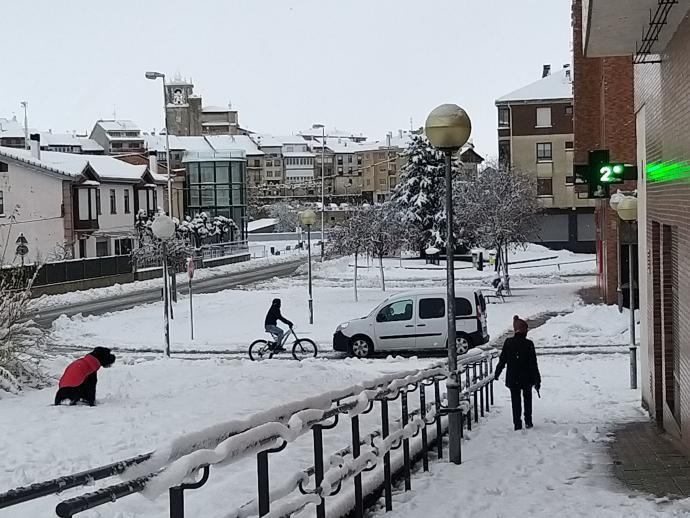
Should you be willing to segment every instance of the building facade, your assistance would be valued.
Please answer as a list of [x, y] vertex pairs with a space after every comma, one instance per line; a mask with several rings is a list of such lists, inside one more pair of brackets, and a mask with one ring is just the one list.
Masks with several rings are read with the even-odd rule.
[[666, 431], [679, 439], [686, 451], [690, 451], [690, 323], [687, 317], [690, 305], [690, 143], [687, 138], [690, 128], [690, 83], [686, 80], [690, 75], [690, 1], [671, 2], [643, 1], [633, 10], [627, 1], [614, 0], [602, 5], [590, 2], [582, 5], [583, 33], [582, 46], [585, 57], [618, 57], [634, 64], [634, 104], [636, 139], [636, 163], [638, 167], [637, 198], [638, 246], [641, 337], [641, 382], [643, 403], [657, 423]]
[[97, 143], [103, 149], [105, 154], [112, 155], [132, 153], [140, 153], [144, 151], [144, 139], [140, 129], [133, 121], [127, 120], [98, 120], [91, 132], [89, 138]]
[[498, 115], [499, 162], [501, 166], [514, 168], [535, 178], [540, 205], [545, 210], [540, 219], [540, 228], [535, 232], [534, 241], [556, 249], [568, 249], [580, 252], [595, 252], [595, 240], [594, 202], [587, 199], [587, 193], [581, 193], [576, 189], [573, 171], [574, 147], [572, 79], [570, 65], [552, 73], [550, 65], [545, 65], [542, 72], [542, 79], [512, 92], [496, 100]]

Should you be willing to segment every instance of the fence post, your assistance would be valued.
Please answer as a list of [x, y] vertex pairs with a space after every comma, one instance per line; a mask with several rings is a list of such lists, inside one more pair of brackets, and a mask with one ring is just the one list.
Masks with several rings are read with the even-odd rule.
[[[361, 473], [354, 476], [355, 500], [355, 505], [354, 514], [355, 518], [362, 518], [364, 514]], [[353, 460], [356, 460], [360, 455], [359, 417], [356, 415], [351, 418], [352, 444], [352, 452]]]
[[[410, 457], [409, 439], [405, 438], [403, 441], [404, 473], [405, 485], [405, 491], [410, 491], [411, 489]], [[401, 400], [402, 408], [402, 427], [404, 428], [408, 423], [409, 418], [408, 401], [407, 391], [406, 390], [402, 392]]]
[[435, 378], [434, 383], [435, 402], [436, 408], [436, 425], [437, 447], [437, 453], [438, 459], [443, 459], [443, 450], [441, 414], [441, 402], [439, 380]]
[[421, 430], [422, 450], [423, 471], [428, 471], [428, 456], [427, 445], [428, 437], [427, 439], [426, 420], [426, 404], [425, 385], [421, 382], [419, 383], [420, 395], [420, 415], [423, 422], [424, 423]]
[[270, 510], [270, 491], [269, 487], [268, 454], [267, 450], [257, 453], [257, 466], [258, 490], [259, 516], [265, 516]]
[[[386, 511], [392, 511], [392, 483], [390, 459], [390, 453], [389, 451], [384, 454], [384, 490]], [[384, 397], [384, 398], [380, 400], [381, 406], [382, 432], [382, 439], [386, 439], [389, 435], [389, 424], [388, 399]]]
[[[484, 386], [483, 390], [485, 391], [485, 395], [486, 411], [490, 413], [490, 396], [489, 392], [490, 382]], [[483, 362], [484, 368], [484, 374], [482, 378], [483, 380], [489, 377], [489, 372], [488, 361], [486, 358]]]
[[[315, 488], [319, 488], [323, 481], [324, 475], [323, 446], [323, 434], [321, 425], [317, 424], [312, 429], [313, 433], [314, 447], [315, 484]], [[325, 502], [323, 496], [320, 503], [317, 506], [317, 518], [325, 518]]]
[[494, 375], [493, 362], [493, 356], [491, 356], [489, 360], [489, 374], [492, 378], [492, 380], [490, 384], [489, 383], [490, 397], [491, 405], [494, 405], [494, 383], [493, 379]]
[[170, 509], [170, 518], [184, 518], [184, 501], [183, 488], [179, 487], [173, 487], [169, 489]]
[[[481, 417], [485, 417], [485, 406], [484, 387], [479, 388], [480, 408], [480, 413]], [[483, 378], [483, 363], [479, 361], [479, 376], [478, 381], [481, 381]], [[475, 368], [475, 378], [476, 376], [476, 366]]]
[[[478, 423], [479, 418], [478, 397], [476, 389], [473, 393], [474, 413], [474, 417], [475, 423]], [[472, 379], [472, 384], [476, 383], [477, 380], [476, 363], [473, 363], [472, 368], [473, 372]]]

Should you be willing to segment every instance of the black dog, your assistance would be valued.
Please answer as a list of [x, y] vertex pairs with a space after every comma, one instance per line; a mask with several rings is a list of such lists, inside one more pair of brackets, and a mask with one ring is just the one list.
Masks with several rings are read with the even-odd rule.
[[97, 370], [101, 367], [110, 367], [116, 359], [115, 355], [111, 353], [110, 349], [103, 347], [96, 347], [92, 352], [70, 363], [65, 370], [59, 382], [59, 389], [55, 398], [55, 405], [60, 405], [63, 400], [70, 400], [70, 405], [76, 405], [79, 401], [83, 400], [91, 406], [95, 406], [97, 378]]

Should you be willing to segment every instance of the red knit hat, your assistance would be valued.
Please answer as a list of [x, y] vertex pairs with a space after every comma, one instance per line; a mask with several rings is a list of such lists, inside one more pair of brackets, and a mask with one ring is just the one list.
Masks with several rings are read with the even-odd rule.
[[518, 318], [520, 317], [516, 315], [513, 318], [513, 328], [515, 333], [519, 333], [526, 334], [528, 330], [528, 325], [526, 321], [522, 319]]

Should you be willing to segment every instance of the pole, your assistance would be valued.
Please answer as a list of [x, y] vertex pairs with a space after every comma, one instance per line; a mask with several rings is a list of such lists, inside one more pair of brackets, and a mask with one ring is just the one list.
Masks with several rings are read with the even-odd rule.
[[455, 307], [454, 264], [453, 208], [452, 203], [452, 151], [447, 149], [445, 153], [446, 163], [445, 179], [446, 189], [446, 214], [447, 236], [446, 258], [447, 274], [447, 322], [448, 326], [447, 333], [448, 365], [450, 373], [446, 386], [448, 397], [448, 406], [451, 411], [449, 415], [449, 457], [451, 462], [455, 464], [461, 464], [461, 416], [457, 410], [460, 402], [457, 374], [457, 361]]
[[194, 327], [193, 304], [193, 299], [192, 280], [193, 279], [189, 278], [189, 292], [190, 314], [190, 320], [191, 336], [191, 340], [194, 340]]
[[312, 270], [311, 247], [311, 241], [310, 237], [311, 225], [307, 225], [308, 243], [308, 277], [309, 299], [309, 323], [313, 325], [313, 308], [312, 285]]
[[170, 155], [169, 134], [167, 110], [167, 96], [165, 74], [162, 75], [163, 87], [164, 113], [165, 137], [166, 155], [167, 177], [168, 201], [168, 215], [173, 218], [172, 209], [172, 198], [173, 194], [172, 189], [172, 183]]
[[321, 201], [322, 205], [321, 220], [321, 262], [325, 261], [324, 260], [324, 243], [325, 221], [325, 147], [326, 143], [325, 130], [325, 126], [322, 126], [322, 145], [321, 168]]
[[27, 114], [28, 106], [28, 101], [22, 101], [21, 104], [24, 110], [24, 125], [25, 145], [25, 149], [30, 149], [29, 135], [28, 122], [28, 112]]
[[630, 389], [637, 389], [637, 356], [635, 320], [635, 304], [634, 281], [635, 277], [633, 244], [629, 244], [629, 289], [630, 311], [630, 321], [629, 325], [630, 343]]
[[164, 239], [162, 242], [163, 270], [163, 279], [164, 313], [164, 326], [165, 348], [165, 353], [167, 357], [170, 357], [170, 345], [169, 322], [169, 294], [167, 258], [167, 244]]

